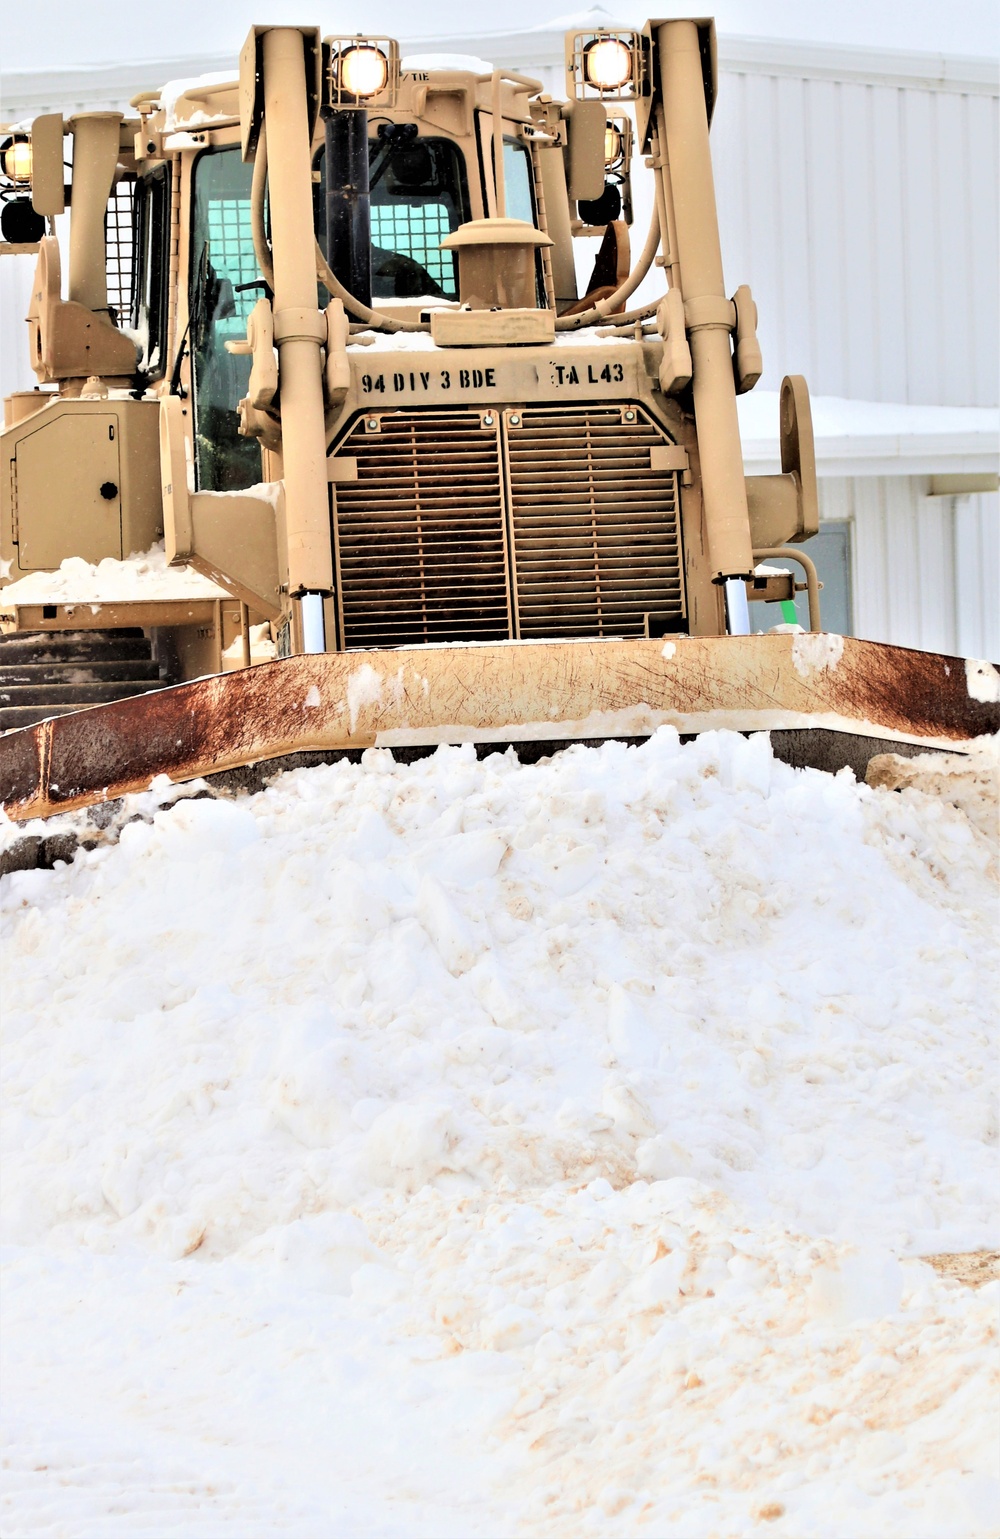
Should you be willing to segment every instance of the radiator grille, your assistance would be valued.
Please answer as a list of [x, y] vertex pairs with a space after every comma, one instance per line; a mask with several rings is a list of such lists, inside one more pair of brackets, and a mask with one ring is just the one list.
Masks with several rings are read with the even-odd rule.
[[668, 627], [685, 613], [675, 471], [652, 472], [650, 450], [666, 440], [639, 407], [620, 407], [530, 408], [507, 416], [508, 471], [518, 632], [521, 637], [643, 635], [647, 613]]
[[684, 602], [676, 472], [651, 470], [651, 449], [669, 441], [638, 405], [529, 407], [522, 410], [390, 411], [360, 418], [337, 448], [338, 459], [357, 459], [357, 479], [335, 483], [334, 518], [340, 645], [347, 648], [539, 637], [633, 636], [645, 634], [647, 614], [660, 630], [677, 629], [683, 621]]
[[358, 480], [337, 484], [334, 502], [341, 644], [348, 648], [507, 638], [511, 634], [499, 446], [499, 414], [472, 411], [449, 413], [388, 413], [378, 418], [379, 431], [369, 431], [362, 417], [337, 452], [357, 459]]

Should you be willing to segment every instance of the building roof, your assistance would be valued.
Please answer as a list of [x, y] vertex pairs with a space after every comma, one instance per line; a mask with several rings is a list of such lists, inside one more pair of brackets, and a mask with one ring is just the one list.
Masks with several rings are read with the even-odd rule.
[[[876, 50], [865, 47], [722, 34], [719, 38], [719, 66], [724, 72], [868, 82], [994, 96], [998, 94], [998, 61], [983, 56], [947, 56], [933, 52]], [[231, 52], [174, 54], [149, 59], [52, 69], [0, 72], [0, 112], [8, 123], [48, 110], [71, 111], [123, 106], [138, 92], [161, 86], [165, 81], [230, 69], [237, 74], [238, 42]], [[468, 53], [489, 59], [496, 66], [559, 66], [563, 60], [564, 33], [575, 26], [614, 25], [613, 17], [599, 6], [589, 10], [552, 19], [534, 28], [462, 35], [414, 35], [399, 40], [405, 53], [430, 52]]]

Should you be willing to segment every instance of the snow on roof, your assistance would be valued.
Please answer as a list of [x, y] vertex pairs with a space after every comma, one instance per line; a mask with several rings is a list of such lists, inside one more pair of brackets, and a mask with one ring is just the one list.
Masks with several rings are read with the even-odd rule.
[[177, 107], [181, 98], [188, 93], [197, 98], [199, 87], [229, 85], [235, 90], [238, 84], [233, 69], [219, 71], [209, 71], [198, 76], [168, 81], [159, 92], [160, 103], [165, 115], [165, 132], [170, 132], [180, 125], [188, 126], [213, 122], [213, 115], [200, 109], [178, 116]]
[[493, 64], [474, 55], [457, 54], [438, 52], [411, 55], [403, 58], [400, 66], [403, 71], [457, 71], [470, 72], [478, 75], [492, 73]]
[[555, 31], [564, 32], [572, 30], [582, 32], [590, 30], [634, 28], [642, 23], [620, 21], [602, 6], [595, 6], [584, 10], [558, 16], [525, 30], [528, 34]]
[[[865, 401], [818, 395], [811, 400], [818, 472], [829, 475], [874, 474], [893, 475], [992, 472], [1000, 467], [1000, 411], [996, 408], [957, 407]], [[778, 392], [757, 389], [737, 399], [745, 463], [757, 472], [779, 470], [778, 425]]]

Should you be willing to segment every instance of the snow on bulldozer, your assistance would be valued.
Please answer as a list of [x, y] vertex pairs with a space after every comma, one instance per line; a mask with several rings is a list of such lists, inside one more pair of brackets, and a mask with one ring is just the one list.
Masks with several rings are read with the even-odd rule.
[[[776, 753], [794, 763], [863, 773], [873, 754], [962, 748], [1000, 726], [1000, 676], [993, 666], [823, 633], [816, 570], [801, 546], [819, 527], [809, 396], [803, 378], [785, 377], [780, 397], [781, 474], [745, 476], [736, 405], [763, 372], [752, 293], [724, 283], [709, 143], [717, 76], [713, 23], [673, 20], [566, 35], [567, 102], [511, 70], [403, 68], [393, 40], [290, 27], [253, 27], [231, 81], [199, 80], [138, 95], [125, 113], [47, 114], [8, 132], [2, 155], [8, 227], [38, 252], [27, 330], [37, 388], [7, 398], [0, 459], [0, 800], [11, 819], [45, 816], [145, 788], [157, 774], [183, 780], [258, 767], [261, 773], [382, 745], [407, 756], [459, 741], [538, 757], [571, 742], [645, 738], [658, 728], [770, 730]], [[110, 299], [108, 232], [124, 198], [130, 209], [131, 289]], [[644, 156], [656, 186], [652, 222], [631, 255], [632, 160]], [[753, 635], [755, 602], [791, 603], [806, 591], [810, 625]], [[578, 284], [574, 242], [601, 239], [589, 283]], [[657, 268], [664, 291], [647, 303], [629, 302]], [[66, 282], [55, 222], [70, 207]]]

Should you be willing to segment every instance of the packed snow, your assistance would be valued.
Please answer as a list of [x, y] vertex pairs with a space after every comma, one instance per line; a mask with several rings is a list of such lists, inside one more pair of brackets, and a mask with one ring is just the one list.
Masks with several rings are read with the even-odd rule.
[[[283, 775], [263, 794], [231, 800], [162, 784], [87, 823], [98, 842], [53, 871], [17, 871], [0, 882], [4, 950], [4, 1533], [69, 1539], [460, 1535], [982, 1539], [997, 1532], [996, 1280], [976, 1291], [938, 1275], [921, 1257], [996, 1247], [996, 819], [967, 817], [955, 760], [927, 795], [917, 767], [899, 791], [782, 765], [765, 738], [712, 732], [685, 746], [668, 727], [640, 747], [573, 748], [535, 765], [455, 747], [403, 766], [387, 752]], [[972, 771], [977, 805], [996, 788], [995, 764]]]
[[[271, 637], [271, 627], [267, 622], [263, 624], [250, 626], [248, 638], [251, 664], [255, 664], [274, 660], [277, 655], [276, 645]], [[244, 667], [243, 641], [242, 635], [237, 635], [231, 644], [221, 654], [224, 671], [232, 671]]]
[[94, 604], [130, 601], [181, 600], [192, 598], [228, 598], [228, 592], [190, 566], [173, 566], [167, 560], [164, 544], [161, 540], [145, 552], [133, 554], [123, 561], [108, 557], [95, 564], [78, 557], [68, 557], [57, 570], [31, 573], [0, 589], [0, 602], [7, 605], [48, 603], [69, 604], [73, 603]]

